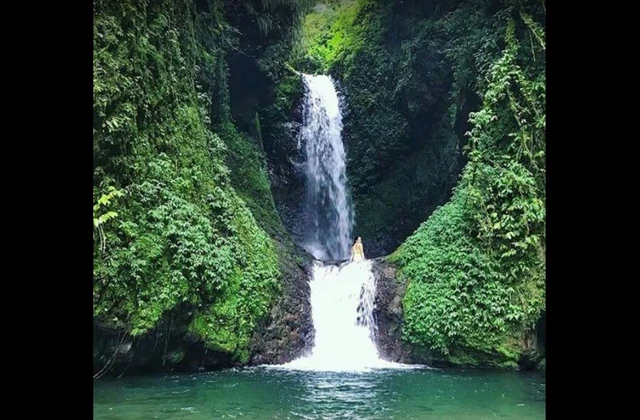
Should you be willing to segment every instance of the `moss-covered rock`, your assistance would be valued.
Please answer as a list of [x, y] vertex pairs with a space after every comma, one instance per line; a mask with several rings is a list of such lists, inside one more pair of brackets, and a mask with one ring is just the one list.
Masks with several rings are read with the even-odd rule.
[[398, 273], [398, 267], [385, 258], [379, 258], [374, 261], [372, 269], [376, 280], [375, 316], [377, 329], [375, 339], [378, 350], [383, 359], [401, 363], [426, 364], [435, 367], [461, 367], [515, 370], [544, 369], [544, 348], [540, 342], [541, 336], [538, 329], [524, 329], [519, 333], [509, 337], [505, 336], [495, 348], [489, 348], [480, 344], [476, 346], [453, 345], [447, 353], [438, 350], [426, 345], [409, 341], [404, 331], [406, 325], [404, 300], [406, 295], [407, 279]]

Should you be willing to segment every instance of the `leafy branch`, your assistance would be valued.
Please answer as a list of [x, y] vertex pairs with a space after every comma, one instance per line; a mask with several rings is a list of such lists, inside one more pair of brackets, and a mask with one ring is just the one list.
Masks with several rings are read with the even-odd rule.
[[108, 210], [108, 208], [116, 198], [124, 196], [124, 193], [111, 185], [107, 190], [108, 191], [100, 196], [97, 202], [93, 207], [94, 240], [95, 240], [96, 231], [100, 240], [100, 250], [104, 252], [106, 245], [106, 241], [103, 226], [108, 221], [117, 217], [118, 213], [112, 210]]

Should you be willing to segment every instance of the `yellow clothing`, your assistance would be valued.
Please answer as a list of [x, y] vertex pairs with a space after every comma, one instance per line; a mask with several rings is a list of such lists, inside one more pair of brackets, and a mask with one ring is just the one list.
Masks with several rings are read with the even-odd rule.
[[364, 253], [362, 243], [355, 243], [352, 248], [352, 260], [355, 261], [360, 261], [364, 259]]

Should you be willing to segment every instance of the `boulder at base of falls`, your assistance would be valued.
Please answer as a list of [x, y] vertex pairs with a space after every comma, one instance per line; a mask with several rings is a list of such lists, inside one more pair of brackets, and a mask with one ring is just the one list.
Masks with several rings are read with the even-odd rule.
[[310, 301], [310, 291], [309, 280], [311, 273], [311, 258], [305, 258], [304, 264], [300, 265], [290, 263], [283, 271], [283, 294], [274, 305], [268, 318], [263, 320], [258, 326], [252, 340], [250, 365], [268, 364], [280, 364], [289, 362], [301, 356], [313, 346], [314, 332]]
[[396, 279], [396, 269], [382, 258], [373, 259], [372, 270], [376, 283], [376, 293], [374, 313], [377, 328], [376, 337], [376, 344], [381, 358], [390, 361], [401, 363], [411, 363], [412, 359], [408, 347], [402, 340], [402, 330], [403, 312], [402, 301], [404, 296], [406, 284]]

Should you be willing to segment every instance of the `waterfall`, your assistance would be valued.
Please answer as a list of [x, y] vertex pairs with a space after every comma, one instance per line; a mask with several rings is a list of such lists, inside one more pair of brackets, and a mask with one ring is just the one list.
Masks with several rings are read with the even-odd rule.
[[374, 336], [376, 332], [374, 316], [375, 280], [371, 270], [371, 261], [364, 260], [340, 266], [315, 262], [312, 279], [310, 283], [312, 316], [316, 332], [314, 346], [309, 354], [282, 366], [302, 370], [341, 371], [365, 371], [374, 368], [400, 367], [405, 366], [381, 360], [375, 345]]
[[342, 115], [339, 99], [332, 79], [325, 75], [303, 75], [306, 92], [303, 107], [303, 123], [299, 138], [298, 148], [304, 148], [305, 162], [303, 168], [306, 181], [306, 194], [304, 198], [305, 228], [303, 245], [317, 260], [342, 260], [348, 258], [352, 241], [353, 215], [346, 185], [346, 157], [342, 139]]
[[308, 370], [341, 371], [361, 371], [373, 368], [409, 367], [381, 360], [375, 344], [376, 329], [374, 311], [376, 286], [371, 261], [365, 260], [336, 265], [334, 261], [349, 259], [352, 240], [353, 216], [346, 185], [346, 158], [342, 140], [342, 116], [339, 99], [331, 77], [321, 75], [315, 76], [303, 75], [306, 91], [304, 103], [304, 119], [298, 146], [305, 154], [304, 173], [306, 177], [306, 193], [304, 204], [307, 228], [304, 237], [304, 246], [316, 259], [310, 284], [310, 297], [315, 336], [314, 346], [309, 354], [279, 367]]

